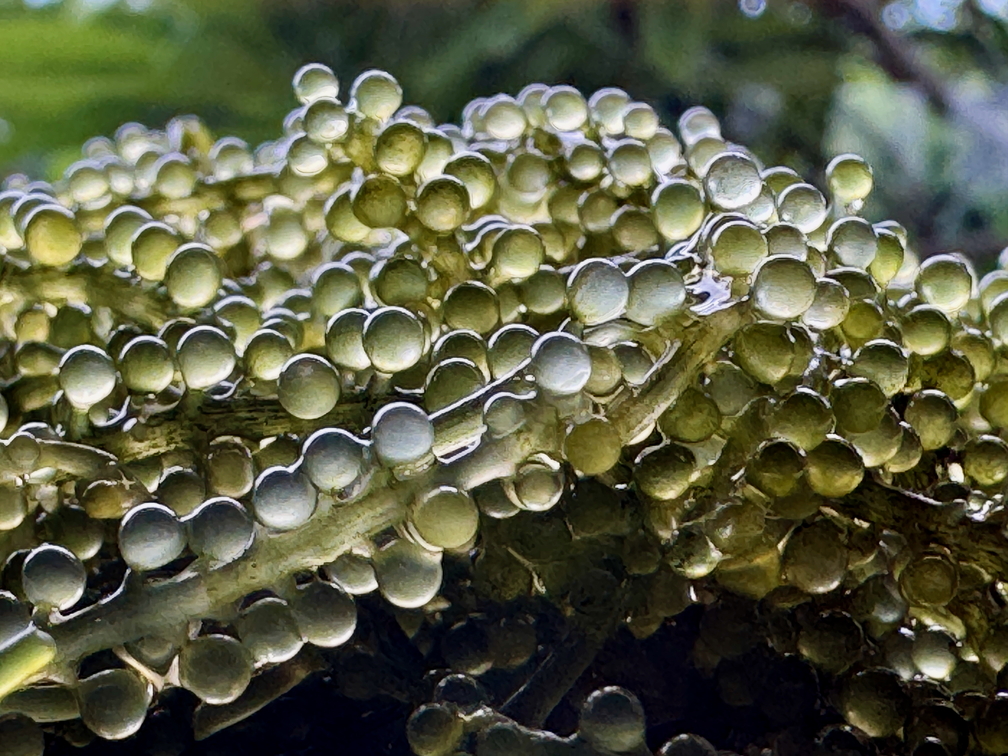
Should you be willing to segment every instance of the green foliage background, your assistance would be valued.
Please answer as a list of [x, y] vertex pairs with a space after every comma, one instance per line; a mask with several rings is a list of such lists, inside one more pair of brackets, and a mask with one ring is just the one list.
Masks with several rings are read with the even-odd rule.
[[[133, 4], [89, 0], [0, 0], [0, 171], [55, 178], [78, 156], [82, 141], [134, 119], [154, 126], [179, 113], [197, 113], [220, 135], [234, 133], [253, 143], [276, 135], [293, 102], [288, 82], [299, 64], [316, 59], [330, 64], [347, 84], [363, 68], [380, 66], [400, 78], [409, 102], [423, 105], [439, 119], [456, 119], [468, 99], [501, 91], [514, 93], [530, 81], [569, 82], [587, 91], [614, 84], [655, 105], [669, 122], [690, 104], [705, 103], [724, 119], [727, 137], [751, 146], [766, 162], [787, 164], [816, 181], [829, 157], [841, 151], [859, 151], [875, 165], [878, 188], [868, 215], [897, 218], [911, 229], [923, 254], [958, 248], [972, 255], [982, 269], [990, 266], [1008, 237], [1008, 205], [1003, 199], [1008, 180], [1008, 2], [989, 0], [764, 0], [706, 0], [133, 0]], [[913, 65], [899, 66], [901, 54]]]

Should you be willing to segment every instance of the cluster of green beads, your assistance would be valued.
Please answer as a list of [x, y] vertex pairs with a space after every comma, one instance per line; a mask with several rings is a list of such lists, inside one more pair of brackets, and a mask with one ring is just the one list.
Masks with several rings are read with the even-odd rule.
[[[305, 647], [337, 648], [354, 637], [357, 596], [378, 591], [408, 623], [440, 623], [445, 560], [467, 565], [472, 592], [501, 603], [535, 592], [566, 606], [585, 569], [602, 571], [620, 587], [609, 619], [643, 639], [696, 601], [708, 605], [693, 659], [710, 676], [759, 643], [802, 658], [834, 686], [834, 702], [850, 726], [868, 738], [905, 738], [924, 707], [948, 707], [964, 727], [913, 734], [956, 755], [973, 742], [990, 755], [1008, 750], [1008, 704], [996, 694], [1008, 683], [1003, 490], [1008, 473], [1008, 271], [977, 278], [969, 261], [950, 253], [918, 262], [899, 223], [871, 223], [857, 215], [874, 184], [870, 166], [850, 154], [829, 163], [825, 194], [786, 167], [766, 167], [744, 147], [726, 141], [712, 112], [699, 107], [683, 112], [674, 135], [651, 108], [613, 87], [586, 97], [572, 87], [536, 85], [469, 103], [459, 126], [437, 123], [380, 70], [359, 75], [343, 99], [333, 71], [312, 63], [294, 76], [295, 108], [278, 139], [253, 148], [238, 138], [215, 138], [196, 117], [176, 117], [162, 132], [131, 123], [84, 146], [84, 155], [55, 185], [9, 176], [0, 193], [0, 423], [0, 728], [37, 753], [45, 727], [78, 719], [99, 738], [120, 739], [136, 734], [160, 691], [177, 686], [240, 719], [246, 689], [265, 671], [294, 662]], [[551, 751], [553, 740], [497, 713], [451, 700], [424, 705], [411, 720], [410, 741], [418, 756], [442, 756], [471, 745], [481, 754]], [[609, 689], [588, 700], [574, 747], [619, 754], [643, 748], [643, 712], [630, 693]], [[519, 627], [521, 653], [458, 645], [456, 671], [475, 675], [528, 660], [536, 646]], [[662, 753], [714, 753], [704, 739], [685, 735]], [[743, 599], [759, 606], [759, 623], [732, 610]], [[120, 590], [107, 584], [110, 563], [126, 574]]]

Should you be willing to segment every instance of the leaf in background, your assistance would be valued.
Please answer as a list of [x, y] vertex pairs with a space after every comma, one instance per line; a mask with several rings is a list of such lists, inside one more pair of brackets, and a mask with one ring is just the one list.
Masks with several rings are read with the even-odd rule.
[[292, 103], [289, 93], [290, 72], [276, 62], [283, 56], [278, 46], [255, 48], [247, 38], [269, 41], [270, 37], [247, 32], [247, 22], [221, 25], [204, 6], [202, 16], [183, 4], [172, 3], [140, 16], [115, 9], [107, 13], [79, 16], [69, 6], [34, 12], [20, 7], [3, 9], [0, 15], [0, 115], [11, 126], [12, 136], [0, 145], [0, 165], [17, 159], [45, 170], [45, 154], [61, 151], [64, 157], [52, 163], [51, 175], [60, 171], [69, 147], [78, 150], [83, 141], [97, 134], [109, 134], [125, 120], [140, 120], [156, 126], [176, 114], [196, 111], [222, 133], [235, 131], [255, 140], [271, 134]]

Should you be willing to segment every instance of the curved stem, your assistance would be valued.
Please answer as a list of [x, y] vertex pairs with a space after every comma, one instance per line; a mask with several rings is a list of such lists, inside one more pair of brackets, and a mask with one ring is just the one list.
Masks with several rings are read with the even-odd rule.
[[[97, 603], [68, 617], [57, 617], [47, 629], [56, 643], [58, 664], [73, 665], [87, 655], [162, 631], [166, 627], [225, 612], [251, 592], [276, 585], [292, 575], [331, 562], [354, 545], [391, 527], [400, 527], [415, 496], [438, 485], [451, 484], [467, 490], [488, 481], [513, 475], [518, 465], [535, 452], [558, 452], [562, 435], [560, 417], [544, 400], [531, 400], [523, 428], [501, 439], [483, 439], [474, 447], [415, 476], [399, 480], [389, 470], [380, 470], [356, 500], [340, 505], [324, 497], [319, 511], [302, 528], [287, 532], [269, 532], [260, 527], [255, 544], [242, 558], [213, 570], [198, 560], [175, 579], [144, 583], [138, 576], [128, 575], [119, 591]], [[613, 409], [614, 422], [623, 438], [632, 439], [651, 424], [676, 399], [749, 315], [744, 302], [706, 316], [686, 329], [681, 346], [656, 372], [653, 383], [637, 394], [628, 394]], [[268, 401], [250, 399], [246, 405], [239, 403], [201, 405], [196, 419], [177, 416], [152, 424], [156, 440], [113, 441], [113, 435], [98, 439], [96, 445], [125, 459], [151, 455], [153, 447], [200, 449], [209, 438], [220, 435], [247, 435], [250, 429], [265, 436], [284, 432], [307, 430]], [[558, 654], [550, 664], [556, 671], [542, 674], [558, 683], [573, 675], [576, 680], [609, 633], [584, 630], [586, 638], [570, 637], [570, 648]], [[362, 401], [336, 409], [333, 416], [311, 422], [312, 429], [327, 424], [361, 428], [371, 413]], [[555, 704], [555, 694], [535, 693], [528, 716], [546, 716]], [[450, 411], [434, 415], [435, 427], [451, 427]], [[463, 401], [454, 410], [467, 414], [471, 408]], [[0, 668], [6, 660], [0, 650]]]
[[[70, 616], [58, 619], [48, 630], [56, 641], [61, 661], [72, 664], [91, 654], [193, 619], [213, 616], [217, 609], [230, 606], [252, 592], [275, 585], [292, 574], [329, 563], [361, 541], [388, 528], [402, 525], [412, 498], [445, 480], [446, 472], [435, 466], [419, 477], [398, 481], [387, 470], [375, 476], [359, 499], [345, 504], [325, 504], [307, 524], [295, 531], [272, 533], [260, 528], [254, 546], [238, 560], [209, 572], [199, 561], [174, 579], [145, 583], [129, 575], [120, 590], [100, 602]], [[468, 455], [446, 465], [450, 479], [457, 485], [478, 479], [486, 458], [494, 460], [494, 472], [506, 474], [543, 444], [543, 424], [532, 422], [522, 431], [499, 441], [483, 444]]]
[[235, 701], [222, 705], [209, 705], [204, 703], [197, 707], [193, 717], [193, 734], [196, 741], [202, 740], [254, 714], [290, 690], [312, 673], [326, 668], [327, 664], [321, 655], [312, 648], [302, 649], [294, 659], [254, 676], [245, 692]]
[[157, 632], [165, 627], [213, 615], [216, 607], [223, 607], [238, 601], [250, 592], [278, 583], [286, 576], [302, 570], [311, 569], [331, 561], [364, 538], [401, 522], [409, 495], [409, 487], [392, 485], [384, 476], [379, 476], [361, 499], [342, 506], [333, 506], [318, 514], [300, 530], [268, 535], [262, 528], [254, 545], [243, 557], [216, 570], [191, 569], [170, 580], [147, 583], [128, 577], [119, 591], [98, 603], [54, 623], [48, 631], [56, 641], [62, 661], [73, 663], [90, 654]]
[[693, 381], [700, 370], [751, 317], [747, 302], [739, 302], [702, 318], [686, 328], [681, 344], [665, 365], [657, 371], [651, 383], [635, 395], [628, 392], [612, 403], [608, 417], [619, 433], [624, 444], [630, 443], [648, 430], [665, 410], [672, 405]]
[[225, 402], [206, 400], [187, 413], [181, 406], [162, 414], [153, 416], [146, 422], [137, 424], [125, 432], [119, 427], [99, 431], [87, 440], [96, 447], [114, 455], [122, 462], [134, 461], [181, 448], [196, 451], [204, 450], [213, 439], [223, 436], [237, 436], [254, 441], [284, 434], [307, 435], [322, 427], [338, 427], [358, 433], [369, 423], [372, 413], [365, 398], [361, 398], [341, 403], [329, 413], [314, 420], [302, 420], [289, 415], [276, 398], [242, 397]]
[[8, 303], [29, 303], [40, 302], [84, 304], [100, 303], [126, 320], [144, 325], [155, 331], [170, 318], [175, 306], [153, 288], [136, 285], [133, 280], [115, 275], [108, 267], [98, 268], [83, 265], [70, 271], [33, 266], [25, 269], [8, 266], [0, 283], [0, 299]]
[[537, 669], [528, 682], [519, 689], [501, 708], [501, 713], [526, 727], [541, 728], [547, 718], [577, 681], [593, 662], [607, 639], [602, 633], [588, 633], [575, 627], [568, 634]]
[[1008, 560], [1005, 555], [1005, 536], [1003, 522], [989, 520], [973, 521], [961, 506], [954, 503], [942, 503], [916, 493], [885, 485], [871, 477], [866, 477], [863, 483], [836, 507], [845, 516], [851, 516], [907, 536], [915, 548], [922, 550], [930, 545], [939, 545], [949, 549], [956, 559], [976, 565], [991, 576], [1008, 576]]

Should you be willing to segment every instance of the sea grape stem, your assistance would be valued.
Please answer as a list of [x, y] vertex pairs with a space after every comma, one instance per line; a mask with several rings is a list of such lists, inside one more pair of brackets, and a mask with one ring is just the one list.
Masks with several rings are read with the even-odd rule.
[[339, 427], [357, 433], [366, 426], [371, 414], [364, 398], [341, 403], [325, 416], [310, 421], [296, 418], [285, 411], [278, 400], [255, 397], [232, 398], [225, 402], [208, 399], [201, 402], [193, 413], [187, 414], [181, 406], [161, 415], [156, 415], [125, 432], [120, 427], [99, 431], [89, 440], [97, 447], [113, 454], [123, 462], [145, 458], [181, 448], [199, 451], [206, 449], [210, 441], [221, 436], [239, 436], [253, 442], [283, 434], [307, 435], [320, 427]]
[[170, 318], [171, 304], [151, 288], [138, 286], [135, 281], [123, 276], [110, 273], [108, 267], [102, 268], [82, 265], [71, 271], [36, 267], [24, 268], [7, 267], [0, 282], [0, 302], [17, 310], [22, 303], [43, 302], [91, 305], [97, 303], [109, 308], [124, 318], [157, 329]]
[[[198, 561], [176, 578], [148, 583], [131, 574], [118, 592], [70, 616], [56, 619], [47, 630], [55, 640], [60, 663], [73, 664], [86, 656], [195, 619], [211, 617], [232, 606], [249, 593], [275, 585], [296, 572], [313, 569], [331, 561], [361, 541], [391, 527], [401, 526], [414, 496], [434, 485], [450, 484], [468, 489], [492, 479], [511, 476], [519, 464], [535, 452], [556, 451], [561, 437], [555, 412], [546, 404], [533, 400], [525, 427], [501, 439], [484, 440], [469, 451], [418, 476], [399, 481], [385, 469], [376, 474], [360, 497], [346, 504], [326, 504], [303, 528], [288, 532], [270, 532], [262, 529], [251, 550], [235, 562], [211, 570]], [[613, 407], [613, 420], [624, 440], [634, 438], [671, 404], [749, 315], [746, 305], [735, 305], [706, 316], [687, 329], [682, 345], [656, 375], [655, 382], [636, 396], [630, 395]], [[206, 413], [220, 420], [218, 425], [175, 418], [165, 440], [196, 441], [196, 435], [212, 428], [224, 434], [238, 421], [209, 408]], [[341, 421], [353, 427], [362, 425], [363, 402], [340, 410]], [[251, 427], [247, 420], [265, 405], [258, 402], [239, 413], [242, 419], [232, 430]], [[139, 448], [118, 447], [114, 451], [126, 457], [139, 456]]]
[[751, 317], [748, 302], [739, 302], [701, 318], [687, 328], [682, 342], [666, 364], [657, 371], [650, 384], [636, 394], [627, 393], [613, 403], [608, 416], [626, 445], [652, 427], [662, 413], [674, 403], [695, 378], [699, 370], [716, 355], [718, 351]]
[[[137, 577], [128, 578], [119, 591], [96, 604], [55, 622], [49, 630], [57, 644], [61, 661], [74, 663], [89, 654], [118, 645], [193, 619], [206, 618], [242, 599], [248, 593], [280, 583], [285, 577], [329, 563], [367, 537], [402, 523], [413, 497], [443, 479], [444, 473], [435, 466], [424, 475], [397, 482], [389, 471], [377, 473], [359, 499], [345, 504], [327, 504], [302, 528], [284, 533], [261, 530], [252, 549], [239, 559], [217, 569], [207, 571], [199, 561], [174, 579], [143, 584]], [[542, 424], [532, 422], [527, 429], [499, 441], [483, 444], [470, 454], [489, 455], [505, 474], [541, 445]], [[480, 465], [463, 457], [448, 466], [470, 480]]]
[[239, 559], [215, 570], [190, 569], [171, 580], [147, 583], [127, 579], [119, 591], [94, 605], [54, 623], [50, 631], [57, 643], [61, 659], [72, 663], [91, 653], [125, 643], [182, 622], [213, 615], [215, 610], [239, 600], [249, 592], [276, 584], [284, 577], [300, 570], [310, 569], [331, 561], [365, 537], [402, 521], [409, 494], [409, 487], [391, 485], [380, 475], [359, 500], [321, 512], [300, 530], [283, 533], [262, 533], [248, 553]]

